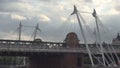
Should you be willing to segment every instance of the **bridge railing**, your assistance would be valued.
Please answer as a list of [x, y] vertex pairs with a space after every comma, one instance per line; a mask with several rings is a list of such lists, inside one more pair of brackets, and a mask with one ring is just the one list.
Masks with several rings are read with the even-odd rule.
[[[12, 40], [0, 40], [0, 51], [11, 51], [26, 52], [24, 51], [29, 52], [76, 52], [87, 53], [87, 51], [85, 45], [86, 44], [79, 44], [79, 47], [75, 48], [66, 47], [65, 44], [66, 43], [58, 42], [42, 42], [36, 43], [33, 41], [26, 41]], [[90, 47], [91, 52], [96, 54], [97, 52], [97, 54], [101, 52], [100, 51], [99, 45], [91, 44], [89, 44], [89, 49]], [[118, 51], [120, 54], [120, 46], [118, 45], [113, 45], [113, 46], [117, 53]], [[108, 48], [108, 43], [107, 45], [103, 45], [103, 46], [105, 50], [104, 53], [105, 51], [108, 52], [114, 52], [112, 51]]]

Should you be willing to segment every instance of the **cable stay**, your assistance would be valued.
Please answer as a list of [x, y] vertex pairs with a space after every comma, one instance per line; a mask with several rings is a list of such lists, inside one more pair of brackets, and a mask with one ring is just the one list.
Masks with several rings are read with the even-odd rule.
[[102, 22], [98, 16], [97, 15], [97, 20], [99, 25], [101, 28], [101, 30], [105, 32], [106, 34], [108, 30], [110, 33], [110, 31]]
[[96, 11], [94, 8], [93, 14], [92, 14], [95, 19], [96, 23], [97, 32], [98, 38], [98, 42], [100, 45], [102, 57], [104, 66], [106, 66], [105, 62], [105, 58], [103, 50], [103, 48], [101, 40], [99, 28], [98, 23]]
[[[95, 44], [99, 51], [101, 51], [100, 47], [99, 46], [97, 36], [96, 29], [94, 29], [94, 31], [93, 35], [95, 35]], [[107, 60], [106, 59], [105, 57], [106, 62], [107, 62], [109, 61]], [[104, 65], [103, 62], [102, 65]], [[111, 60], [111, 59], [110, 58], [110, 60]], [[107, 63], [107, 64], [108, 64], [108, 63]]]
[[[70, 23], [65, 23], [62, 25], [66, 28], [64, 29], [64, 33], [65, 33], [69, 31], [73, 32], [74, 31], [76, 30], [72, 30], [76, 28], [75, 25], [75, 20], [76, 22], [75, 18], [76, 20], [75, 16], [73, 17], [69, 16], [65, 22], [72, 22]], [[67, 26], [68, 26], [70, 27], [65, 27]]]
[[115, 50], [111, 44], [110, 47], [114, 54], [117, 59], [118, 63], [118, 65], [120, 65], [119, 62], [120, 64], [120, 59], [115, 51]]
[[103, 63], [101, 62], [99, 57], [97, 57], [93, 54], [91, 55], [97, 60], [99, 64], [103, 65]]
[[[97, 43], [100, 45], [100, 49], [102, 56], [104, 66], [106, 66], [106, 62], [109, 66], [108, 60], [105, 58], [105, 53], [106, 53], [105, 49], [104, 49], [102, 44], [100, 32], [98, 22], [98, 18], [95, 10], [94, 8], [93, 14], [92, 14], [95, 19], [96, 23], [96, 29], [97, 27], [96, 32], [97, 30], [96, 35], [96, 37], [95, 35]], [[109, 55], [107, 53], [106, 55], [111, 62], [113, 62], [113, 61]], [[97, 39], [98, 37], [98, 41]]]
[[[112, 54], [112, 50], [110, 46], [111, 45], [107, 45], [109, 51], [111, 52], [110, 55], [113, 61], [114, 66], [117, 66], [114, 56]], [[118, 60], [118, 59], [117, 58], [117, 60]]]
[[[89, 34], [93, 35], [93, 31], [92, 30], [86, 23], [86, 22], [80, 13], [79, 14], [79, 15], [81, 19], [81, 20], [85, 26], [87, 30], [89, 33]], [[92, 36], [91, 35], [91, 37], [92, 37]]]
[[[26, 66], [26, 57], [22, 57], [18, 56], [17, 57], [13, 57], [11, 58], [10, 67], [12, 68], [16, 66], [17, 67], [23, 65], [21, 66]], [[22, 28], [27, 26], [22, 25], [22, 22], [20, 21], [19, 25], [16, 30], [15, 33], [17, 32], [17, 40], [21, 41], [22, 37], [21, 39], [22, 33]], [[35, 29], [34, 40], [36, 37], [36, 35], [38, 31], [41, 31], [39, 27], [39, 25], [38, 23]], [[18, 43], [17, 43], [18, 45], [20, 44]], [[34, 26], [29, 26], [32, 27]], [[9, 49], [9, 48], [8, 47], [8, 49]], [[15, 64], [17, 65], [14, 65]]]
[[84, 13], [91, 14], [92, 12], [80, 11], [77, 12]]
[[[108, 46], [112, 49], [110, 50], [113, 51], [116, 58], [117, 58], [119, 64], [120, 60], [120, 59], [116, 53], [115, 50], [112, 45]], [[110, 32], [110, 30], [104, 26], [100, 19], [97, 17], [98, 21], [99, 21], [101, 26]], [[109, 32], [109, 34], [110, 34], [110, 33]]]
[[[84, 23], [88, 31], [91, 34], [92, 31], [90, 29], [89, 26], [87, 26], [85, 21], [82, 16], [80, 15], [80, 17], [84, 24]], [[97, 59], [99, 63], [102, 64], [100, 60], [96, 58], [96, 56], [93, 54], [92, 55], [95, 59]], [[108, 58], [112, 62], [112, 60], [109, 55], [106, 55]], [[109, 65], [109, 63], [108, 60], [106, 60], [107, 64]], [[99, 50], [101, 49], [98, 46]], [[95, 44], [99, 46], [98, 44]], [[94, 37], [97, 38], [97, 37]], [[96, 39], [97, 42], [97, 39]], [[105, 53], [106, 53], [106, 50]], [[91, 31], [91, 32], [90, 32]], [[92, 34], [93, 35], [93, 34]], [[96, 35], [95, 35], [96, 36]], [[97, 43], [98, 43], [98, 42]]]
[[30, 28], [34, 28], [36, 26], [32, 26], [28, 25], [30, 26], [26, 25], [22, 25], [23, 27]]
[[[105, 49], [104, 49], [107, 56], [110, 61], [111, 61], [110, 65], [114, 66], [112, 65], [116, 66], [117, 65], [113, 56], [111, 52], [110, 55], [108, 52], [108, 55]], [[108, 49], [110, 52], [109, 46]]]
[[[96, 35], [98, 35], [98, 36], [96, 36], [98, 38], [98, 42], [100, 44], [101, 52], [102, 53], [102, 59], [103, 59], [103, 62], [105, 67], [106, 66], [105, 61], [106, 63], [109, 63], [108, 66], [110, 66], [111, 67], [111, 64], [107, 61], [107, 59], [105, 58], [105, 53], [108, 58], [111, 62], [113, 64], [113, 66], [117, 66], [116, 62], [115, 62], [115, 58], [113, 57], [112, 53], [110, 53], [110, 55], [109, 54], [107, 54], [106, 50], [103, 48], [102, 41], [101, 41], [101, 35], [100, 36], [99, 25], [98, 24], [99, 21], [101, 25], [104, 26], [99, 18], [98, 17], [96, 13], [95, 8], [93, 12], [93, 14], [92, 14], [95, 19], [96, 22], [97, 34]], [[108, 46], [108, 43], [107, 46], [110, 52], [115, 51], [114, 48], [112, 49], [112, 47], [110, 48], [110, 46]], [[114, 52], [115, 55], [117, 59], [119, 61], [119, 59], [116, 53]], [[111, 45], [112, 46], [112, 45]]]

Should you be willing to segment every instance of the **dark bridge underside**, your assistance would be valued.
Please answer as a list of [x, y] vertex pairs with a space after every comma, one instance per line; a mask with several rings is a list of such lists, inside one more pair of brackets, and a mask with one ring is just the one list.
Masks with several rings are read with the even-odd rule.
[[[31, 56], [35, 56], [48, 55], [56, 55], [69, 54], [79, 54], [77, 55], [82, 54], [84, 54], [82, 55], [88, 56], [88, 53], [64, 53], [58, 52], [60, 53], [56, 52], [0, 52], [0, 56], [23, 56], [27, 57]], [[95, 54], [95, 56], [101, 56], [101, 54]], [[117, 54], [120, 56], [120, 53]], [[114, 56], [114, 53], [113, 54]]]
[[53, 53], [41, 52], [0, 52], [0, 56], [23, 56], [27, 57], [31, 56], [35, 56], [48, 55], [60, 55], [65, 53]]

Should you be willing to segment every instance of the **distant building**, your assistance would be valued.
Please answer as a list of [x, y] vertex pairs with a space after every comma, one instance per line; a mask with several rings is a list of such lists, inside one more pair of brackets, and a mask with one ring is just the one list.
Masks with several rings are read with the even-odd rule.
[[113, 39], [112, 42], [113, 45], [120, 45], [120, 34], [118, 32], [118, 36], [117, 34], [116, 38]]

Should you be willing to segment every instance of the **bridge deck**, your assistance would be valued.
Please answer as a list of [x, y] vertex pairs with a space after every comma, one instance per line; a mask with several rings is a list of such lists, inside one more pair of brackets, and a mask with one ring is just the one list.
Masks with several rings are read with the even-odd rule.
[[[79, 44], [79, 47], [77, 48], [70, 48], [66, 46], [65, 47], [65, 43], [59, 42], [37, 42], [37, 43], [33, 41], [25, 41], [11, 40], [0, 40], [0, 52], [38, 52], [36, 53], [40, 52], [38, 53], [43, 52], [45, 52], [50, 53], [48, 52], [52, 53], [50, 52], [55, 53], [86, 53], [87, 55], [87, 51], [86, 48], [84, 44]], [[93, 55], [94, 54], [101, 54], [99, 46], [94, 44], [89, 44], [89, 47]], [[107, 53], [114, 53], [114, 51], [111, 51], [108, 47], [108, 45], [103, 45], [104, 49], [104, 52]], [[120, 46], [118, 45], [113, 45], [113, 47], [117, 53], [120, 53], [120, 48], [119, 50]]]

